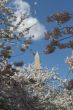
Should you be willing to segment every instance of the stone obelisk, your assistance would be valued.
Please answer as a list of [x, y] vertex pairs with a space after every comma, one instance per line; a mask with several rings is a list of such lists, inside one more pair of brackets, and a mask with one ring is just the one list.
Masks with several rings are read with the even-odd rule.
[[40, 69], [41, 65], [39, 53], [37, 52], [36, 52], [34, 60], [34, 65], [35, 71], [41, 70]]

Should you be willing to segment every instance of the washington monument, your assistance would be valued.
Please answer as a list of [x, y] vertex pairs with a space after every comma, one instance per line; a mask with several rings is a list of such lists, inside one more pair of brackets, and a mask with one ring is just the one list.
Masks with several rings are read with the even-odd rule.
[[40, 70], [41, 65], [39, 53], [37, 52], [36, 52], [34, 60], [34, 66], [35, 70]]

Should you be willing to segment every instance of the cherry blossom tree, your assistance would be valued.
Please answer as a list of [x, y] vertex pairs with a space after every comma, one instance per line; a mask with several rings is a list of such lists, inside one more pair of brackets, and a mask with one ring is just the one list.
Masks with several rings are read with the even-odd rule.
[[[23, 65], [23, 62], [16, 62], [13, 64], [12, 65], [8, 64], [8, 59], [11, 58], [14, 51], [14, 48], [18, 49], [22, 52], [25, 52], [33, 42], [33, 39], [36, 39], [38, 34], [35, 33], [35, 27], [38, 32], [38, 28], [39, 25], [39, 29], [42, 34], [41, 35], [42, 35], [45, 29], [44, 28], [36, 19], [30, 16], [30, 10], [29, 6], [26, 2], [24, 8], [24, 4], [23, 2], [19, 0], [15, 0], [15, 4], [18, 6], [18, 10], [13, 11], [8, 5], [9, 0], [1, 0], [0, 3], [0, 109], [3, 110], [50, 110], [72, 110], [73, 108], [73, 80], [68, 81], [61, 78], [55, 69], [48, 70], [50, 69], [46, 68], [41, 67], [37, 72], [35, 69], [33, 64], [31, 65]], [[68, 21], [72, 18], [72, 14], [71, 14], [67, 12], [61, 12], [63, 13], [58, 13], [48, 17], [48, 21], [51, 22], [56, 21], [56, 22], [58, 26], [51, 32], [44, 33], [46, 34], [45, 39], [50, 40], [50, 43], [45, 50], [45, 52], [46, 54], [54, 52], [54, 50], [58, 48], [60, 49], [68, 47], [69, 48], [73, 48], [73, 41], [69, 41], [63, 45], [60, 41], [64, 40], [68, 38], [72, 37], [73, 32], [73, 28], [68, 26], [62, 28], [61, 25]], [[67, 59], [67, 62], [70, 63], [70, 64], [72, 68], [72, 61], [71, 59]], [[65, 39], [64, 34], [65, 35], [72, 35], [67, 37]], [[26, 7], [28, 7], [28, 10], [26, 10]], [[25, 7], [25, 10], [24, 12], [23, 10]], [[26, 23], [26, 20], [27, 21], [29, 22]], [[64, 37], [64, 38], [60, 39], [62, 37]], [[39, 31], [39, 35], [40, 37], [40, 35]], [[33, 24], [32, 22], [33, 20]]]
[[[68, 22], [73, 18], [73, 14], [72, 14], [68, 12], [59, 12], [54, 14], [50, 16], [48, 16], [47, 20], [48, 18], [48, 23], [53, 22], [57, 23], [56, 24], [55, 28], [53, 29], [51, 30], [53, 31], [47, 31], [49, 32], [45, 33], [45, 39], [48, 40], [49, 40], [49, 44], [47, 46], [45, 50], [45, 53], [48, 54], [53, 52], [57, 49], [62, 49], [69, 48], [73, 49], [73, 40], [71, 39], [73, 36], [73, 27], [72, 26], [67, 24], [67, 22]], [[63, 42], [64, 40], [64, 44]]]

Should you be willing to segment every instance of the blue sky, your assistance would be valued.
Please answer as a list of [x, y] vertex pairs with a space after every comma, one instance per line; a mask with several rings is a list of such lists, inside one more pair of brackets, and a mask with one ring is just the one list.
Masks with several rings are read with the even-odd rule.
[[[40, 22], [41, 23], [45, 26], [47, 30], [50, 30], [56, 25], [52, 23], [48, 23], [47, 20], [47, 16], [52, 14], [56, 12], [67, 11], [71, 13], [72, 15], [73, 11], [73, 0], [26, 0], [26, 2], [30, 4], [32, 16], [36, 17]], [[43, 52], [44, 49], [48, 43], [48, 41], [45, 41], [43, 38], [42, 40], [38, 40], [33, 42], [33, 43], [30, 47], [30, 49], [33, 49], [34, 51], [38, 51], [40, 55], [41, 59], [41, 62], [43, 66], [46, 66], [51, 69], [53, 67], [57, 67], [58, 69], [58, 71], [63, 78], [67, 78], [68, 72], [68, 66], [69, 65], [65, 64], [65, 59], [66, 57], [71, 55], [71, 49], [59, 50], [58, 50], [51, 54], [45, 55]], [[24, 60], [25, 63], [30, 64], [28, 63], [33, 63], [34, 59], [33, 55], [32, 54], [28, 49], [26, 52], [26, 53], [20, 56], [13, 58], [15, 61], [19, 59]], [[70, 73], [68, 77], [71, 78], [69, 77], [73, 78], [73, 73]], [[72, 26], [73, 25], [73, 21], [71, 21], [68, 23]], [[35, 2], [37, 2], [36, 6], [35, 3]], [[36, 10], [36, 15], [35, 13]]]

